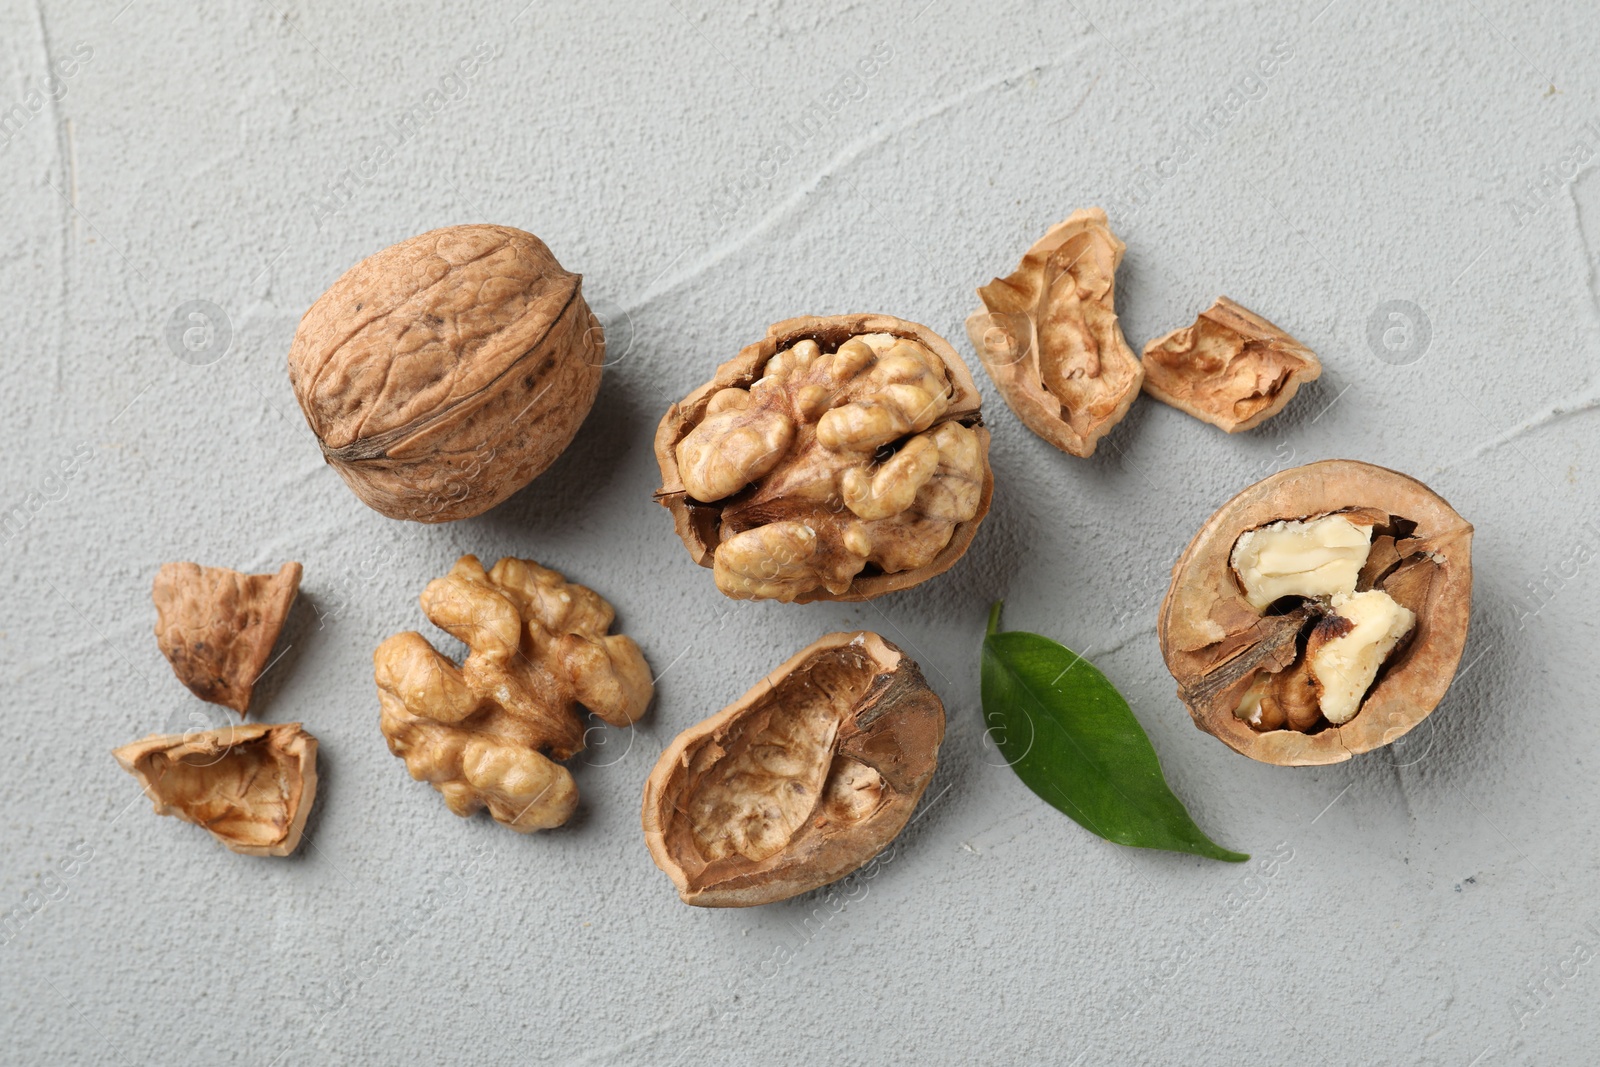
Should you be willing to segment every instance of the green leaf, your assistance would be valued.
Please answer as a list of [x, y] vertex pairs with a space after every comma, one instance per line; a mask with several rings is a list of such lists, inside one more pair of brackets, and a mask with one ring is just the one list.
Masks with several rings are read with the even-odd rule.
[[1244, 862], [1250, 856], [1221, 848], [1200, 830], [1164, 780], [1154, 748], [1123, 697], [1096, 667], [1059, 643], [1029, 632], [999, 632], [1000, 602], [992, 607], [982, 655], [981, 689], [985, 720], [993, 740], [1019, 778], [1037, 795], [1098, 836], [1127, 846], [1172, 850], [1230, 862]]

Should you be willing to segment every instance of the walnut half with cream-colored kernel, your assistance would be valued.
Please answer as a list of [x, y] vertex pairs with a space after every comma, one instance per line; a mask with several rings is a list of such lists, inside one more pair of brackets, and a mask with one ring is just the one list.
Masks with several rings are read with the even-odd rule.
[[657, 865], [670, 876], [684, 903], [707, 907], [751, 906], [782, 900], [835, 881], [866, 863], [901, 832], [933, 775], [944, 730], [944, 709], [913, 661], [876, 633], [830, 633], [795, 655], [727, 708], [679, 735], [661, 755], [645, 786], [642, 819], [646, 842]]
[[280, 724], [238, 724], [214, 730], [180, 735], [155, 735], [113, 750], [118, 763], [137, 778], [159, 814], [171, 815], [204, 828], [231, 851], [246, 855], [287, 856], [297, 848], [316, 795], [318, 741], [298, 723]]
[[1015, 271], [976, 290], [984, 306], [966, 319], [966, 330], [986, 370], [1012, 410], [1030, 430], [1063, 451], [1082, 458], [1092, 455], [1098, 443], [1126, 414], [1139, 393], [1145, 371], [1124, 338], [1115, 309], [1115, 275], [1126, 245], [1111, 232], [1105, 212], [1099, 208], [1080, 209], [1053, 227], [1027, 251]]
[[1467, 636], [1471, 594], [1471, 525], [1422, 483], [1393, 471], [1356, 461], [1328, 460], [1277, 473], [1236, 495], [1207, 522], [1178, 560], [1160, 614], [1158, 634], [1163, 655], [1196, 725], [1253, 759], [1285, 766], [1334, 763], [1396, 741], [1435, 709], [1455, 675]]
[[965, 552], [990, 502], [989, 433], [982, 427], [979, 395], [963, 363], [948, 343], [925, 327], [886, 315], [786, 319], [717, 370], [714, 379], [671, 407], [657, 430], [656, 451], [664, 482], [656, 498], [672, 511], [678, 533], [698, 563], [712, 568], [718, 589], [734, 599], [861, 600], [916, 584], [949, 568]]
[[1322, 367], [1314, 353], [1280, 328], [1222, 295], [1191, 324], [1148, 342], [1143, 353], [1144, 393], [1231, 433], [1252, 429], [1282, 410], [1304, 384], [1320, 377]]
[[413, 778], [431, 783], [455, 814], [469, 816], [486, 806], [495, 820], [522, 833], [563, 825], [575, 809], [579, 795], [571, 773], [558, 763], [584, 749], [585, 727], [577, 711], [581, 705], [612, 726], [628, 726], [645, 713], [654, 692], [650, 671], [637, 645], [627, 636], [609, 634], [615, 613], [608, 603], [592, 591], [530, 561], [506, 557], [486, 572], [475, 555], [464, 555], [446, 576], [430, 583], [420, 597], [423, 613], [436, 625], [468, 646], [469, 656], [458, 666], [415, 631], [391, 635], [373, 654], [381, 707], [380, 726], [392, 753], [403, 759]]

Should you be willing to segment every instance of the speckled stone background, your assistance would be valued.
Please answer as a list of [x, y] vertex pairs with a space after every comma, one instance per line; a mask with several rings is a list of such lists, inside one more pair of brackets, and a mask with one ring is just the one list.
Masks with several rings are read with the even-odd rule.
[[[1074, 1064], [1195, 1063], [1593, 1064], [1600, 993], [1600, 726], [1595, 716], [1600, 198], [1595, 15], [1585, 4], [1471, 0], [1379, 10], [1361, 3], [735, 3], [394, 5], [11, 1], [0, 4], [0, 305], [5, 312], [0, 755], [0, 1060], [10, 1063]], [[980, 285], [1071, 209], [1096, 202], [1128, 242], [1118, 303], [1136, 349], [1225, 293], [1286, 327], [1322, 354], [1327, 374], [1265, 428], [1233, 438], [1146, 398], [1088, 462], [1063, 455], [1025, 431], [981, 378], [994, 435], [995, 505], [969, 556], [944, 578], [870, 604], [793, 606], [727, 602], [672, 535], [648, 441], [660, 412], [776, 318], [880, 310], [927, 323], [971, 355], [961, 325]], [[1476, 524], [1477, 601], [1463, 672], [1438, 713], [1394, 748], [1321, 770], [1258, 766], [1195, 730], [1175, 698], [1152, 632], [1169, 565], [1203, 519], [1236, 490], [1273, 470], [1332, 455], [1375, 461], [1423, 477]], [[321, 460], [288, 387], [284, 357], [299, 314], [351, 263], [417, 231], [475, 220], [533, 230], [575, 271], [608, 326], [614, 364], [578, 441], [547, 475], [491, 514], [437, 529], [392, 522], [363, 507]], [[910, 828], [878, 862], [834, 890], [751, 911], [700, 911], [680, 905], [638, 832], [639, 791], [659, 748], [823, 631], [877, 629], [918, 657], [949, 710], [942, 766]], [[604, 593], [660, 674], [658, 705], [634, 731], [604, 731], [576, 767], [584, 804], [569, 828], [527, 837], [452, 815], [384, 749], [370, 674], [370, 651], [389, 632], [422, 625], [415, 594], [465, 551], [531, 556]], [[238, 857], [186, 823], [155, 817], [108, 750], [143, 735], [225, 721], [178, 685], [154, 644], [148, 588], [159, 563], [177, 558], [260, 571], [303, 560], [304, 591], [259, 702], [264, 721], [304, 721], [321, 740], [322, 788], [302, 852], [287, 861]], [[1131, 699], [1178, 793], [1217, 840], [1255, 854], [1246, 867], [1123, 849], [1093, 838], [1026, 790], [985, 740], [977, 702], [977, 648], [988, 603], [1000, 596], [1010, 626], [1049, 633], [1094, 658]]]

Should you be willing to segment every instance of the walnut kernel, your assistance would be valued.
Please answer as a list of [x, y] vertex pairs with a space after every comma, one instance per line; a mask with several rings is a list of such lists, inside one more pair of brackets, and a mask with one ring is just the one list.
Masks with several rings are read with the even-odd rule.
[[494, 819], [522, 833], [562, 825], [574, 811], [579, 797], [570, 772], [558, 763], [585, 748], [580, 704], [612, 726], [628, 726], [645, 712], [654, 693], [650, 670], [632, 639], [608, 633], [615, 615], [610, 605], [592, 591], [530, 561], [504, 557], [487, 573], [474, 555], [464, 555], [446, 576], [430, 583], [419, 598], [426, 617], [470, 648], [460, 667], [433, 648], [421, 634], [411, 631], [390, 636], [373, 654], [381, 707], [380, 726], [392, 753], [403, 759], [413, 778], [431, 783], [454, 813], [466, 817], [487, 806]]
[[1470, 612], [1472, 527], [1443, 500], [1415, 479], [1364, 462], [1329, 460], [1277, 473], [1238, 494], [1206, 522], [1174, 567], [1171, 585], [1161, 608], [1158, 634], [1166, 663], [1197, 726], [1254, 759], [1288, 765], [1332, 763], [1393, 742], [1434, 710], [1454, 677], [1465, 643]]
[[860, 600], [915, 584], [948, 568], [964, 553], [988, 506], [992, 483], [976, 388], [950, 345], [924, 327], [884, 315], [789, 319], [770, 328], [767, 339], [747, 347], [709, 382], [670, 409], [657, 430], [656, 451], [664, 482], [656, 497], [673, 512], [680, 536], [698, 563], [711, 567], [719, 589], [732, 598], [792, 601]]

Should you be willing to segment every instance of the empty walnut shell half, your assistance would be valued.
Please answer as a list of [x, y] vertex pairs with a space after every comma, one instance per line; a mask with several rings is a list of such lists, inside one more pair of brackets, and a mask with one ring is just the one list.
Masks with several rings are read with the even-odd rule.
[[876, 633], [830, 633], [791, 658], [729, 707], [679, 735], [660, 757], [645, 786], [642, 817], [645, 839], [656, 864], [671, 877], [684, 903], [706, 907], [752, 906], [785, 899], [833, 882], [866, 863], [901, 832], [933, 774], [944, 729], [944, 708], [913, 661]]
[[171, 815], [206, 829], [231, 851], [247, 855], [287, 856], [297, 848], [316, 795], [317, 740], [297, 723], [282, 724], [241, 724], [210, 731], [178, 735], [154, 735], [116, 749], [113, 754], [121, 766], [135, 776], [152, 800], [156, 814]]
[[1432, 712], [1453, 680], [1466, 640], [1470, 614], [1472, 526], [1432, 490], [1406, 475], [1355, 460], [1327, 460], [1280, 472], [1238, 493], [1205, 524], [1175, 564], [1171, 583], [1160, 610], [1158, 633], [1163, 655], [1196, 725], [1252, 759], [1280, 765], [1328, 764], [1392, 743]]
[[1017, 269], [1006, 278], [997, 278], [976, 290], [984, 306], [970, 315], [965, 327], [982, 363], [1009, 406], [1029, 429], [1064, 452], [1083, 458], [1092, 455], [1099, 440], [1123, 418], [1139, 394], [1145, 370], [1123, 337], [1115, 307], [1115, 275], [1126, 247], [1111, 231], [1102, 208], [1081, 209], [1053, 227], [1026, 252]]
[[305, 417], [320, 443], [325, 458], [364, 502], [389, 517], [435, 523], [477, 515], [497, 505], [546, 469], [570, 443], [595, 400], [604, 364], [604, 336], [581, 294], [581, 276], [565, 271], [540, 239], [519, 229], [489, 225], [465, 225], [430, 231], [379, 252], [349, 270], [305, 312], [288, 357], [290, 380]]
[[967, 369], [950, 344], [925, 326], [880, 314], [785, 319], [718, 369], [713, 379], [670, 408], [659, 425], [654, 446], [664, 482], [655, 497], [671, 511], [678, 534], [697, 563], [712, 568], [717, 587], [731, 598], [860, 601], [912, 586], [947, 570], [966, 552], [989, 506], [993, 486], [978, 392]]
[[277, 574], [245, 574], [226, 568], [204, 567], [189, 561], [163, 564], [153, 584], [152, 598], [159, 614], [155, 629], [158, 645], [180, 681], [199, 698], [232, 708], [243, 717], [247, 713], [253, 692], [297, 595], [302, 573], [300, 562], [285, 563]]

